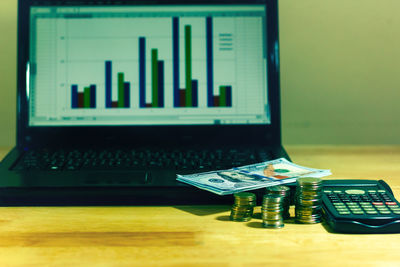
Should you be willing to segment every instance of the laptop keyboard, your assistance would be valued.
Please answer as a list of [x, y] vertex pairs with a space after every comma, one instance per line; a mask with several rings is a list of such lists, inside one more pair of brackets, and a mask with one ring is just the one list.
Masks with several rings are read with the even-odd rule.
[[33, 150], [26, 152], [13, 168], [15, 170], [33, 170], [52, 171], [67, 170], [71, 171], [82, 170], [141, 170], [164, 169], [173, 169], [179, 171], [190, 170], [202, 171], [222, 169], [256, 163], [272, 159], [272, 156], [269, 150], [231, 149], [225, 149], [209, 150], [205, 149], [180, 151], [181, 150], [143, 149], [120, 149], [98, 150], [93, 149], [85, 150], [60, 150], [54, 151], [42, 149], [44, 150]]

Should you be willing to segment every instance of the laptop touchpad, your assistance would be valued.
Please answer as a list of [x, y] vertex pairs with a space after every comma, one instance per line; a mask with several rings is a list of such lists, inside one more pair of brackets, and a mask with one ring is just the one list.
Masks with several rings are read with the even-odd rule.
[[143, 171], [132, 171], [110, 172], [104, 171], [106, 172], [100, 172], [92, 173], [88, 174], [84, 181], [85, 184], [89, 185], [114, 186], [129, 185], [148, 184], [152, 182], [147, 172]]

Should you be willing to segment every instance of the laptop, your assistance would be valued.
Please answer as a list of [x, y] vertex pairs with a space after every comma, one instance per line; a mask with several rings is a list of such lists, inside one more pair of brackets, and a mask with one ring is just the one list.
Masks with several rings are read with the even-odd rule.
[[279, 82], [278, 10], [277, 0], [154, 0], [150, 1], [58, 0], [18, 0], [17, 144], [0, 164], [0, 205], [138, 205], [203, 204], [231, 202], [232, 196], [222, 197], [176, 181], [176, 175], [224, 169], [288, 156], [281, 144]]

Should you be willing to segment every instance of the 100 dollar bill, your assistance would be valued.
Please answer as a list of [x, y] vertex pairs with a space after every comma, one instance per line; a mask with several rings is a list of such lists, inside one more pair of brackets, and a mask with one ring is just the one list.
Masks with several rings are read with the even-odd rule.
[[293, 163], [283, 158], [274, 160], [250, 165], [233, 168], [231, 169], [184, 175], [177, 175], [177, 180], [217, 194], [222, 195], [232, 194], [238, 192], [244, 191], [288, 183], [295, 182], [297, 178], [302, 177], [318, 177], [318, 178], [331, 175], [331, 170], [317, 169], [301, 166]]

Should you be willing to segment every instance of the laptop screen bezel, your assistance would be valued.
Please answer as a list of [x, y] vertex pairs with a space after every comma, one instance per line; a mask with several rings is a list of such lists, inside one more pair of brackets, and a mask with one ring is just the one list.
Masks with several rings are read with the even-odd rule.
[[161, 145], [166, 144], [174, 146], [191, 144], [196, 145], [217, 144], [221, 145], [230, 144], [240, 144], [281, 145], [280, 106], [279, 36], [278, 25], [278, 7], [277, 0], [172, 0], [162, 0], [134, 1], [130, 0], [120, 1], [98, 1], [103, 4], [134, 5], [162, 4], [167, 5], [221, 5], [225, 4], [246, 5], [266, 5], [267, 33], [267, 56], [268, 96], [270, 107], [270, 124], [250, 125], [217, 125], [135, 126], [70, 126], [29, 126], [29, 105], [26, 88], [27, 74], [26, 70], [29, 59], [29, 34], [30, 10], [31, 6], [46, 5], [91, 5], [97, 1], [69, 0], [59, 1], [39, 0], [18, 0], [18, 35], [17, 104], [17, 146], [25, 148], [61, 145], [106, 144], [126, 144], [135, 145], [148, 144]]

